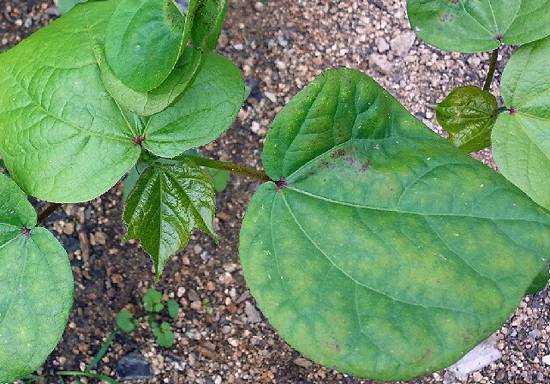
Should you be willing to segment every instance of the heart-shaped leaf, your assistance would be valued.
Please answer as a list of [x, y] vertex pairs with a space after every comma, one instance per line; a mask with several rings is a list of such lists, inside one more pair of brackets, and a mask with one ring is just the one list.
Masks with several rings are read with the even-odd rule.
[[481, 150], [491, 145], [491, 131], [496, 121], [498, 105], [495, 97], [491, 94], [475, 86], [465, 86], [453, 90], [442, 102], [435, 105], [436, 115], [438, 121], [445, 130], [449, 132], [449, 141], [457, 147], [466, 152], [472, 152]]
[[531, 284], [526, 291], [526, 295], [534, 294], [543, 290], [544, 290], [548, 282], [550, 274], [549, 273], [548, 265], [544, 265], [540, 272], [539, 273], [534, 279]]
[[[176, 95], [188, 86], [194, 74], [189, 76], [177, 71], [158, 88], [143, 96], [127, 93], [128, 97], [137, 96], [132, 103], [137, 112], [149, 113], [167, 104], [174, 104], [148, 119], [141, 119], [121, 107], [104, 88], [105, 72], [102, 77], [103, 43], [108, 23], [118, 1], [90, 1], [79, 6], [58, 20], [44, 28], [8, 52], [0, 55], [0, 86], [3, 90], [0, 94], [0, 151], [11, 175], [26, 193], [48, 201], [73, 202], [89, 200], [98, 196], [114, 185], [136, 162], [143, 146], [160, 156], [173, 157], [192, 147], [205, 144], [215, 139], [230, 126], [243, 101], [244, 87], [238, 70], [232, 63], [216, 54], [209, 54], [197, 80], [178, 101]], [[109, 88], [118, 99], [126, 92], [118, 93]], [[194, 72], [195, 65], [190, 63], [189, 70]]]
[[441, 49], [460, 52], [481, 52], [496, 49], [502, 43], [510, 45], [516, 45], [525, 44], [542, 38], [550, 34], [550, 0], [428, 0], [408, 0], [407, 5], [408, 14], [412, 28], [422, 40]]
[[115, 1], [98, 1], [80, 5], [64, 16], [36, 33], [8, 52], [0, 55], [0, 89], [0, 150], [12, 177], [25, 192], [48, 201], [71, 202], [89, 200], [98, 196], [117, 182], [139, 158], [140, 147], [133, 145], [136, 135], [132, 122], [127, 120], [102, 84], [90, 36], [103, 34]]
[[66, 252], [50, 232], [43, 228], [36, 228], [36, 213], [22, 192], [13, 181], [0, 173], [0, 266], [0, 349], [0, 383], [11, 382], [39, 368], [59, 341], [66, 325], [73, 299], [73, 281], [72, 272]]
[[523, 46], [513, 54], [506, 67], [502, 79], [502, 96], [509, 111], [500, 114], [493, 129], [492, 137], [494, 158], [502, 174], [520, 188], [536, 202], [549, 210], [550, 208], [550, 68], [547, 61], [550, 56], [550, 36], [542, 40]]
[[210, 53], [192, 85], [188, 87], [184, 94], [171, 106], [166, 109], [161, 113], [151, 116], [144, 127], [143, 135], [146, 139], [143, 143], [143, 147], [158, 156], [170, 158], [178, 155], [189, 149], [204, 145], [216, 139], [232, 125], [244, 100], [244, 82], [237, 67], [229, 60], [215, 53]]
[[193, 230], [199, 229], [204, 231], [216, 239], [213, 224], [215, 205], [215, 194], [210, 176], [187, 160], [174, 164], [156, 163], [148, 167], [141, 176], [128, 199], [124, 215], [124, 219], [128, 226], [128, 232], [125, 239], [140, 239], [143, 249], [151, 255], [154, 263], [158, 280], [167, 260], [179, 251], [186, 245]]
[[153, 90], [166, 80], [176, 64], [183, 48], [187, 42], [184, 38], [185, 17], [173, 0], [118, 0], [107, 28], [105, 43], [105, 54], [107, 62], [115, 75], [125, 85], [139, 92], [145, 92]]
[[430, 131], [369, 77], [355, 70], [333, 70], [325, 73], [294, 98], [278, 115], [266, 141], [263, 162], [268, 175], [278, 182], [262, 184], [249, 205], [240, 234], [240, 255], [246, 280], [262, 311], [287, 342], [316, 362], [349, 374], [384, 380], [405, 379], [429, 373], [452, 364], [480, 341], [492, 334], [516, 308], [528, 287], [544, 265], [542, 258], [550, 252], [550, 216], [496, 172], [473, 159]]

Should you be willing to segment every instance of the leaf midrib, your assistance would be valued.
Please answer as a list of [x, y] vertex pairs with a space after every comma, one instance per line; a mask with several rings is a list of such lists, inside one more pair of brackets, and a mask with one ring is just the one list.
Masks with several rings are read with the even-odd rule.
[[[525, 219], [517, 218], [506, 218], [478, 216], [476, 215], [460, 213], [426, 213], [413, 211], [409, 211], [395, 208], [387, 208], [365, 205], [361, 205], [333, 199], [291, 186], [287, 188], [301, 194], [331, 203], [355, 208], [360, 209], [365, 209], [377, 211], [390, 212], [401, 214], [407, 214], [423, 216], [461, 217], [466, 217], [470, 218], [497, 221], [519, 221], [531, 223], [537, 223], [546, 225], [550, 225], [550, 223], [547, 223]], [[283, 194], [286, 189], [282, 189]]]

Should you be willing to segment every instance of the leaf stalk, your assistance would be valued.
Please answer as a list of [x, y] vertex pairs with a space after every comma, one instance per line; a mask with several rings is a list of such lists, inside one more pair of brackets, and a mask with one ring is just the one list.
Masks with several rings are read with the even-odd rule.
[[55, 212], [58, 208], [62, 206], [62, 204], [60, 203], [52, 203], [46, 208], [41, 212], [39, 214], [37, 218], [37, 226], [41, 225], [45, 219]]
[[496, 66], [498, 59], [498, 55], [500, 47], [493, 50], [488, 74], [483, 87], [483, 90], [488, 92], [490, 89], [491, 84], [493, 79]]
[[210, 159], [195, 156], [185, 155], [181, 155], [173, 159], [178, 160], [188, 159], [192, 161], [197, 165], [213, 168], [217, 169], [226, 170], [232, 173], [256, 179], [265, 182], [270, 181], [275, 182], [264, 172], [260, 171], [250, 168], [231, 163]]

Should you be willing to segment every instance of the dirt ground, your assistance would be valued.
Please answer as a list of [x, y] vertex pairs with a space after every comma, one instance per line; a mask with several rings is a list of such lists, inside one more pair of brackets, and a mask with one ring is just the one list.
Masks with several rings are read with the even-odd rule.
[[[158, 284], [154, 284], [152, 263], [136, 242], [120, 243], [125, 231], [121, 223], [122, 182], [99, 198], [87, 203], [66, 205], [47, 220], [46, 225], [60, 240], [68, 251], [75, 278], [75, 300], [67, 328], [61, 341], [39, 372], [55, 383], [53, 373], [59, 370], [83, 370], [116, 326], [115, 317], [120, 310], [128, 308], [141, 322], [134, 332], [118, 335], [96, 372], [115, 377], [115, 369], [120, 358], [132, 352], [142, 353], [154, 367], [154, 377], [137, 383], [181, 383], [206, 384], [237, 383], [354, 384], [375, 382], [350, 377], [312, 363], [286, 344], [257, 311], [244, 281], [237, 254], [239, 229], [248, 202], [259, 183], [233, 175], [227, 189], [217, 194], [216, 228], [220, 245], [206, 235], [196, 232], [186, 248], [168, 263]], [[326, 68], [351, 67], [366, 71], [433, 130], [439, 129], [428, 105], [440, 101], [452, 88], [469, 84], [480, 85], [487, 70], [489, 54], [467, 55], [444, 53], [411, 37], [405, 10], [405, 0], [348, 0], [344, 1], [314, 0], [230, 0], [227, 18], [218, 51], [236, 62], [252, 91], [233, 127], [219, 139], [201, 150], [202, 155], [260, 169], [262, 148], [269, 125], [278, 110], [299, 90]], [[470, 383], [550, 383], [550, 367], [542, 363], [541, 357], [550, 354], [549, 289], [525, 299], [521, 307], [495, 336], [503, 357], [481, 371], [471, 374], [462, 381]], [[56, 17], [53, 2], [36, 0], [0, 0], [0, 47], [11, 47]], [[141, 297], [153, 285], [168, 298], [175, 298], [181, 305], [179, 316], [172, 324], [177, 340], [171, 349], [158, 346], [147, 323]], [[416, 384], [453, 383], [444, 371], [430, 376], [409, 381]], [[493, 166], [489, 150], [475, 156]], [[506, 48], [497, 69], [501, 71], [512, 49]], [[498, 95], [498, 74], [492, 90]]]

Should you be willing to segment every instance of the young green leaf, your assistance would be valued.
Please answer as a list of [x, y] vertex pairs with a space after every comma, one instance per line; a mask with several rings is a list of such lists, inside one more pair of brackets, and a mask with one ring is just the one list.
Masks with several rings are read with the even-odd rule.
[[550, 67], [547, 62], [550, 55], [550, 36], [542, 40], [523, 46], [512, 55], [503, 73], [501, 94], [509, 111], [500, 114], [493, 129], [492, 138], [494, 159], [503, 175], [521, 189], [536, 202], [545, 208], [550, 210], [550, 189], [547, 184], [550, 179], [550, 113]]
[[106, 30], [105, 47], [105, 55], [107, 63], [116, 77], [127, 86], [139, 92], [147, 92], [156, 88], [165, 81], [175, 66], [186, 43], [183, 36], [184, 32], [185, 18], [176, 4], [171, 0], [118, 0], [115, 8]]
[[228, 0], [192, 0], [189, 7], [189, 13], [193, 13], [193, 24], [191, 30], [191, 39], [195, 47], [199, 47], [204, 52], [210, 52], [215, 46], [221, 33], [226, 14]]
[[0, 56], [0, 87], [2, 91], [0, 98], [0, 151], [11, 176], [25, 192], [45, 200], [60, 202], [75, 202], [89, 200], [96, 197], [110, 188], [134, 165], [140, 154], [140, 147], [134, 144], [136, 139], [135, 128], [104, 88], [99, 74], [92, 36], [103, 35], [106, 25], [116, 1], [94, 1], [79, 5], [70, 12], [36, 33], [17, 46]]
[[253, 197], [244, 219], [240, 236], [240, 255], [246, 280], [258, 304], [271, 323], [290, 344], [316, 362], [349, 374], [383, 380], [400, 380], [426, 374], [451, 365], [479, 342], [492, 334], [515, 310], [526, 290], [546, 262], [541, 258], [550, 253], [550, 216], [500, 175], [440, 138], [406, 111], [393, 97], [367, 76], [355, 70], [332, 70], [323, 74], [280, 111], [267, 137], [263, 159], [267, 175], [279, 182], [262, 184]]
[[170, 158], [178, 155], [189, 149], [206, 144], [214, 140], [231, 127], [244, 100], [244, 82], [237, 67], [229, 60], [215, 53], [210, 53], [192, 85], [188, 87], [184, 94], [171, 106], [158, 114], [151, 116], [146, 125], [143, 134], [146, 139], [143, 143], [143, 147], [158, 156]]
[[189, 239], [191, 232], [195, 229], [201, 229], [216, 239], [213, 224], [215, 205], [215, 195], [210, 177], [190, 161], [183, 161], [175, 164], [155, 163], [145, 170], [138, 181], [128, 200], [124, 214], [124, 219], [128, 227], [128, 232], [125, 239], [135, 238], [141, 240], [142, 248], [149, 253], [153, 260], [158, 279], [163, 269], [165, 262], [184, 247]]
[[448, 51], [467, 52], [480, 52], [492, 50], [503, 44], [514, 45], [526, 44], [550, 35], [550, 0], [478, 0], [474, 1], [464, 0], [407, 0], [407, 10], [411, 25], [416, 34], [427, 43]]
[[0, 266], [0, 329], [0, 383], [11, 382], [39, 368], [59, 341], [66, 325], [73, 299], [73, 277], [67, 254], [52, 234], [45, 229], [36, 227], [37, 216], [33, 208], [17, 185], [5, 175], [0, 174]]
[[170, 317], [175, 319], [176, 318], [178, 317], [179, 307], [178, 301], [171, 299], [169, 301], [168, 299], [167, 306], [168, 312]]
[[435, 105], [436, 115], [438, 121], [445, 130], [449, 132], [449, 141], [458, 148], [466, 152], [473, 152], [491, 146], [491, 132], [497, 118], [497, 111], [498, 107], [496, 99], [493, 95], [475, 86], [465, 86], [453, 90], [442, 102]]
[[144, 302], [146, 311], [151, 312], [158, 312], [156, 309], [158, 304], [161, 304], [162, 296], [162, 294], [157, 290], [153, 288], [148, 288], [147, 293], [143, 296], [142, 301]]
[[131, 332], [135, 327], [135, 323], [129, 312], [125, 310], [119, 312], [117, 316], [116, 321], [118, 327], [125, 332]]
[[185, 47], [181, 56], [173, 70], [165, 80], [158, 87], [146, 92], [139, 92], [125, 85], [121, 80], [116, 77], [107, 64], [103, 56], [99, 61], [103, 83], [105, 87], [116, 101], [124, 108], [141, 116], [148, 116], [162, 111], [175, 101], [192, 83], [203, 63], [204, 56], [198, 48], [190, 47]]
[[[172, 346], [173, 346], [175, 340], [175, 336], [173, 332], [171, 330], [167, 329], [168, 330], [159, 330], [156, 335], [158, 344], [163, 347], [168, 348]], [[162, 324], [166, 324], [168, 323], [164, 323]]]

